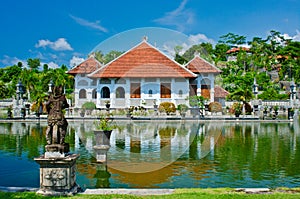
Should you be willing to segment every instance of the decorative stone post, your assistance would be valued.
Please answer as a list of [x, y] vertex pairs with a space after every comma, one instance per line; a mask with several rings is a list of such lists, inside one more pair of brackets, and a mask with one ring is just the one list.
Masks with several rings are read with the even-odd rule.
[[97, 162], [102, 163], [106, 163], [107, 161], [107, 153], [110, 147], [110, 137], [112, 132], [110, 129], [109, 131], [95, 130], [94, 132], [96, 143], [96, 144], [93, 148], [95, 152], [96, 156], [96, 158]]
[[62, 87], [54, 87], [53, 91], [50, 95], [49, 100], [46, 105], [48, 113], [48, 126], [46, 132], [47, 145], [45, 146], [46, 152], [39, 157], [34, 159], [40, 166], [40, 188], [37, 192], [38, 194], [54, 196], [68, 195], [72, 195], [76, 193], [81, 189], [76, 183], [76, 161], [79, 156], [78, 154], [69, 154], [69, 144], [64, 142], [66, 132], [68, 124], [63, 114], [62, 110], [69, 107], [65, 97], [62, 92]]

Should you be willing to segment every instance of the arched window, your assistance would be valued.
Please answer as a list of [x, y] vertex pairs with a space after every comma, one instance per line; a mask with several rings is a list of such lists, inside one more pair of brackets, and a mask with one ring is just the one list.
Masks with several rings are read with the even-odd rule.
[[180, 89], [178, 93], [179, 97], [182, 97], [183, 93], [182, 89], [181, 91]]
[[110, 98], [110, 89], [107, 87], [103, 87], [101, 90], [101, 98]]
[[93, 99], [97, 99], [97, 93], [96, 89], [93, 89], [92, 93], [92, 97]]
[[86, 90], [85, 89], [81, 89], [79, 92], [79, 99], [85, 99], [86, 97]]
[[118, 87], [116, 90], [116, 98], [125, 98], [125, 91], [123, 87]]
[[152, 97], [153, 91], [150, 89], [148, 92], [148, 96], [151, 97]]

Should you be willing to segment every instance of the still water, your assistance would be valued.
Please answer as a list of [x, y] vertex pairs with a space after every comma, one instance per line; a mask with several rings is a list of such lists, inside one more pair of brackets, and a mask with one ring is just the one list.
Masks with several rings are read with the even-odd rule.
[[[291, 122], [225, 122], [219, 121], [215, 122], [185, 121], [154, 121], [142, 122], [116, 121], [118, 128], [113, 130], [110, 141], [111, 146], [107, 153], [108, 159], [107, 165], [96, 163], [94, 147], [95, 143], [93, 128], [93, 122], [83, 121], [69, 121], [68, 133], [66, 140], [70, 145], [70, 152], [81, 154], [77, 162], [77, 183], [83, 188], [97, 188], [101, 187], [120, 188], [141, 188], [216, 187], [300, 187], [300, 131], [298, 121]], [[0, 186], [16, 186], [39, 187], [39, 165], [32, 159], [44, 153], [46, 122], [37, 123], [33, 122], [16, 123], [0, 123]]]

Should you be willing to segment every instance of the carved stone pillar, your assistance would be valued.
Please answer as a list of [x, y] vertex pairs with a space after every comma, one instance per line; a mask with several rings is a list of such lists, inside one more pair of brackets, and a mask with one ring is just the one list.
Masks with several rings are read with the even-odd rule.
[[80, 156], [77, 154], [72, 154], [62, 158], [48, 158], [43, 155], [39, 157], [34, 159], [40, 166], [40, 188], [37, 192], [38, 194], [54, 196], [72, 195], [78, 192], [80, 188], [76, 183], [76, 159]]

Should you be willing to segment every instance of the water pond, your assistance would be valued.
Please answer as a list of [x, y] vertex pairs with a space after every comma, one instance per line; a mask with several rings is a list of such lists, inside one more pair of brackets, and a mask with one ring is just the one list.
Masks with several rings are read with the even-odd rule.
[[[69, 143], [71, 152], [80, 154], [77, 164], [77, 182], [83, 189], [104, 187], [117, 188], [176, 188], [183, 187], [187, 188], [196, 187], [204, 188], [209, 187], [300, 187], [300, 135], [299, 122], [260, 122], [256, 121], [248, 122], [235, 121], [231, 122], [217, 121], [204, 122], [198, 121], [116, 121], [118, 128], [113, 130], [110, 141], [111, 146], [107, 153], [108, 157], [107, 165], [97, 163], [93, 147], [95, 143], [92, 121], [69, 121], [68, 133], [65, 141]], [[39, 187], [39, 165], [32, 159], [44, 153], [46, 122], [2, 122], [0, 126], [0, 186], [33, 187]]]

